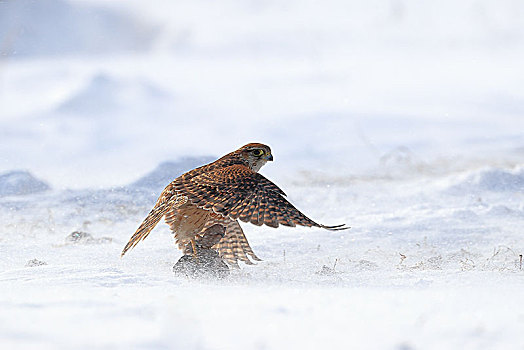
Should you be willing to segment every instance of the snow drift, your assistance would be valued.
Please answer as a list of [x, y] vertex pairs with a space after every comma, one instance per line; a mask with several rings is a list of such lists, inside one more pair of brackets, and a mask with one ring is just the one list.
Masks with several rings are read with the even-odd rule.
[[0, 175], [0, 196], [13, 196], [33, 194], [48, 191], [50, 188], [48, 184], [43, 181], [36, 178], [28, 171], [15, 170]]

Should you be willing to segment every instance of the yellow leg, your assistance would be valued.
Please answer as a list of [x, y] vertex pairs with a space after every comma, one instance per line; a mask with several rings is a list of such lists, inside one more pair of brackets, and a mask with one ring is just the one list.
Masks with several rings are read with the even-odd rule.
[[191, 244], [193, 252], [193, 256], [196, 262], [200, 262], [199, 261], [197, 254], [196, 246], [194, 238], [192, 239], [191, 240]]

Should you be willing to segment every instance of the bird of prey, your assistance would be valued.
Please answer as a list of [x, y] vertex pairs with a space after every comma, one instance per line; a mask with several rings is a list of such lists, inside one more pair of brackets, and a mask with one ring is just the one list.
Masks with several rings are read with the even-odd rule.
[[196, 252], [200, 240], [205, 238], [210, 229], [217, 231], [217, 224], [223, 228], [218, 230], [224, 236], [213, 247], [229, 265], [238, 267], [239, 260], [251, 265], [252, 263], [248, 256], [255, 260], [260, 260], [253, 252], [238, 221], [249, 222], [258, 226], [265, 225], [276, 228], [280, 225], [295, 227], [297, 225], [323, 228], [329, 230], [341, 230], [349, 228], [345, 224], [332, 226], [322, 225], [310, 219], [287, 201], [285, 193], [276, 185], [258, 172], [262, 166], [273, 159], [270, 147], [259, 143], [250, 143], [230, 153], [211, 163], [185, 173], [174, 180], [163, 190], [153, 208], [132, 236], [122, 251], [122, 256], [139, 242], [145, 238], [163, 217], [173, 232], [179, 248], [187, 251], [190, 243], [192, 252]]

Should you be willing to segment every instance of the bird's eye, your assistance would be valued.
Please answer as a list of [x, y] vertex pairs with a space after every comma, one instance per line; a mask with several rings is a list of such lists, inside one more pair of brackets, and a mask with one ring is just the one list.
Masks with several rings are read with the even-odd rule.
[[252, 153], [253, 155], [259, 157], [257, 156], [262, 156], [264, 153], [265, 152], [261, 149], [256, 149], [252, 151]]

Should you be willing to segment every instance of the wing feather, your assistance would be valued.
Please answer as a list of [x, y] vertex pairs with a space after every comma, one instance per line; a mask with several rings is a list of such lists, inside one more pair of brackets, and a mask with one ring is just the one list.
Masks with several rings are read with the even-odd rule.
[[184, 181], [174, 182], [174, 188], [183, 195], [187, 196], [192, 203], [204, 209], [211, 210], [216, 213], [234, 220], [239, 219], [259, 226], [264, 224], [271, 227], [276, 227], [280, 225], [293, 226], [299, 225], [320, 227], [333, 230], [346, 229], [339, 226], [327, 226], [316, 223], [301, 212], [285, 199], [285, 194], [279, 187], [263, 176], [240, 164], [234, 164], [194, 176]]
[[121, 256], [125, 255], [127, 251], [135, 247], [140, 241], [144, 240], [167, 212], [184, 204], [187, 202], [187, 198], [183, 196], [177, 196], [170, 183], [162, 192], [153, 208], [130, 239], [122, 251]]

